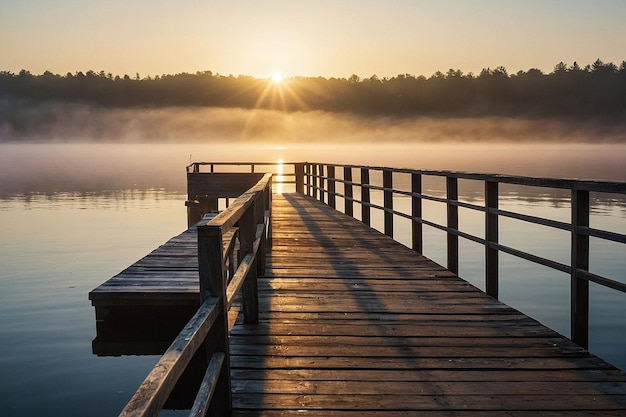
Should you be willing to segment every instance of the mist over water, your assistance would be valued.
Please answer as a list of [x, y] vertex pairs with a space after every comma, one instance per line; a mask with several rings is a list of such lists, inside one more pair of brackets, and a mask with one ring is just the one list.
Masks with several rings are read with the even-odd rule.
[[156, 187], [175, 190], [185, 190], [184, 167], [192, 161], [243, 161], [247, 162], [304, 161], [356, 164], [423, 169], [480, 172], [531, 176], [626, 180], [626, 125], [568, 121], [501, 118], [396, 118], [370, 117], [320, 112], [296, 112], [198, 107], [109, 109], [82, 104], [68, 103], [12, 101], [4, 99], [0, 101], [0, 120], [0, 193], [72, 191]]
[[25, 101], [0, 99], [0, 193], [41, 192], [158, 187], [184, 191], [184, 167], [191, 161], [308, 161], [508, 174], [532, 176], [626, 180], [626, 125], [604, 124], [600, 122], [501, 118], [399, 118], [369, 117], [321, 112], [283, 112], [279, 111], [197, 107], [108, 109], [85, 104]]
[[0, 99], [0, 142], [124, 142], [139, 143], [143, 142], [194, 143], [230, 143], [234, 141], [250, 141], [266, 143], [322, 143], [355, 142], [362, 143], [399, 142], [423, 143], [456, 142], [473, 143], [477, 142], [534, 143], [554, 142], [565, 143], [626, 143], [626, 122], [608, 122], [601, 120], [521, 119], [505, 117], [460, 118], [414, 117], [401, 118], [376, 116], [367, 117], [349, 114], [318, 111], [285, 112], [272, 110], [231, 108], [192, 107], [118, 108], [104, 108], [87, 104], [5, 99]]
[[[157, 357], [100, 358], [92, 355], [91, 342], [95, 333], [93, 310], [87, 301], [87, 292], [185, 228], [186, 166], [193, 161], [222, 162], [292, 162], [303, 161], [552, 177], [587, 178], [626, 181], [626, 144], [622, 131], [614, 126], [508, 119], [371, 119], [317, 112], [287, 113], [233, 109], [197, 109], [106, 110], [81, 106], [50, 106], [32, 110], [19, 131], [0, 120], [0, 280], [0, 310], [7, 319], [0, 328], [3, 339], [0, 361], [7, 376], [0, 376], [0, 409], [11, 415], [40, 415], [43, 409], [54, 415], [113, 415], [119, 412], [156, 361]], [[569, 330], [568, 276], [537, 269], [502, 255], [501, 300], [531, 316], [566, 336]], [[625, 370], [622, 352], [625, 342], [623, 294], [591, 287], [591, 350]], [[570, 215], [568, 196], [541, 189], [522, 197], [512, 187], [501, 186], [501, 209], [567, 222]], [[545, 232], [539, 238], [526, 227], [514, 224], [501, 234], [502, 242], [557, 261], [568, 262], [569, 240]], [[622, 233], [626, 230], [626, 208], [623, 197], [616, 202], [606, 198], [592, 208], [591, 226]], [[591, 271], [620, 280], [625, 266], [619, 249], [591, 244]], [[483, 247], [461, 241], [461, 276], [480, 288], [483, 282]], [[445, 264], [445, 234], [425, 228], [424, 254], [437, 262]], [[477, 236], [484, 232], [481, 213], [468, 213], [460, 208], [460, 223]], [[484, 199], [483, 184], [460, 181], [460, 199]], [[445, 208], [425, 202], [424, 213], [444, 222]], [[425, 181], [424, 188], [436, 195], [442, 195], [444, 182], [433, 185]], [[400, 240], [409, 243], [408, 228], [396, 227]], [[43, 393], [33, 402], [31, 392]], [[399, 199], [397, 208], [409, 202]]]
[[296, 162], [301, 161], [356, 164], [422, 169], [493, 173], [545, 177], [560, 177], [626, 181], [626, 145], [614, 144], [595, 145], [585, 144], [489, 144], [459, 143], [437, 144], [381, 143], [295, 144], [278, 143], [272, 144], [234, 142], [230, 144], [173, 144], [169, 143], [151, 144], [76, 143], [60, 144], [0, 144], [0, 194], [39, 192], [113, 190], [159, 188], [175, 191], [184, 191], [186, 186], [185, 167], [191, 161], [230, 162]]

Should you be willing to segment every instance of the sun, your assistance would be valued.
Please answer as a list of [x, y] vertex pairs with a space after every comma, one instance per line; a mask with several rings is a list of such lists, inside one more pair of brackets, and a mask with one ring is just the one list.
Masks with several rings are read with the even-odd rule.
[[272, 76], [272, 81], [276, 84], [280, 84], [283, 80], [284, 78], [282, 73], [278, 72], [274, 72]]

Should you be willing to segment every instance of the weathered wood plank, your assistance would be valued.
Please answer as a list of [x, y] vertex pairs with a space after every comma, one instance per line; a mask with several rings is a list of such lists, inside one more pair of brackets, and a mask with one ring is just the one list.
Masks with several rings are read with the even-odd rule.
[[601, 397], [596, 393], [585, 395], [493, 395], [489, 394], [477, 395], [418, 395], [414, 393], [399, 395], [385, 394], [351, 396], [347, 395], [325, 395], [321, 394], [299, 395], [261, 393], [259, 394], [248, 394], [234, 397], [233, 408], [270, 409], [295, 409], [364, 410], [368, 411], [374, 409], [382, 410], [411, 411], [449, 410], [451, 412], [456, 410], [497, 411], [529, 411], [542, 410], [586, 412], [611, 411], [622, 410], [626, 404], [621, 400], [621, 395], [605, 395]]
[[[394, 345], [383, 339], [374, 340], [364, 340], [362, 345], [355, 345], [345, 346], [330, 344], [305, 344], [305, 339], [293, 338], [302, 341], [302, 346], [292, 345], [265, 345], [235, 344], [230, 352], [234, 356], [279, 356], [283, 357], [292, 356], [312, 357], [318, 355], [326, 355], [330, 357], [350, 357], [359, 354], [371, 357], [389, 358], [396, 357], [445, 358], [473, 357], [492, 358], [526, 358], [530, 357], [541, 358], [564, 356], [563, 350], [557, 348], [539, 347], [528, 347], [521, 344], [515, 345], [499, 345], [495, 346], [478, 343], [468, 346], [453, 345], [454, 341], [446, 340], [451, 343], [432, 346], [422, 346], [415, 337], [416, 342], [410, 345]], [[587, 354], [581, 349], [569, 353], [570, 357]], [[316, 342], [308, 340], [312, 343]]]
[[233, 381], [260, 380], [278, 380], [293, 383], [300, 381], [368, 381], [375, 385], [377, 382], [390, 381], [454, 381], [471, 383], [495, 381], [507, 381], [511, 382], [522, 381], [536, 381], [551, 382], [557, 385], [564, 382], [575, 382], [580, 381], [589, 382], [592, 386], [600, 382], [624, 382], [624, 373], [617, 370], [608, 370], [600, 372], [594, 369], [544, 369], [540, 370], [526, 369], [432, 369], [425, 370], [419, 369], [399, 369], [395, 370], [387, 369], [365, 370], [343, 369], [339, 370], [331, 369], [242, 369], [232, 369]]
[[321, 203], [296, 195], [275, 196], [273, 206], [273, 244], [265, 276], [259, 279], [260, 324], [252, 326], [237, 323], [231, 331], [231, 370], [235, 416], [410, 416], [418, 414], [467, 416], [498, 415], [539, 416], [618, 415], [626, 410], [626, 378], [622, 373], [555, 332], [481, 292], [444, 268], [338, 212], [330, 210]]
[[[90, 292], [89, 298], [97, 309], [133, 304], [139, 306], [162, 306], [175, 304], [194, 305], [199, 303], [199, 291], [197, 245], [197, 227], [193, 227], [174, 237]], [[225, 234], [225, 250], [233, 231]]]
[[[230, 341], [239, 345], [248, 345], [257, 346], [261, 349], [265, 349], [266, 355], [271, 355], [271, 346], [277, 345], [290, 347], [296, 351], [292, 346], [316, 346], [328, 349], [332, 346], [337, 349], [357, 349], [362, 346], [374, 346], [391, 348], [400, 347], [420, 347], [427, 350], [433, 347], [442, 348], [442, 355], [445, 356], [446, 348], [464, 350], [457, 355], [463, 356], [465, 349], [475, 347], [483, 349], [487, 352], [491, 349], [503, 352], [502, 356], [519, 356], [523, 355], [524, 350], [537, 348], [556, 349], [560, 350], [563, 355], [580, 353], [581, 348], [572, 342], [555, 334], [552, 338], [541, 337], [531, 338], [503, 337], [492, 337], [474, 338], [464, 337], [454, 338], [443, 335], [437, 336], [405, 337], [390, 338], [383, 336], [323, 335], [303, 335], [291, 334], [281, 335], [275, 334], [267, 335], [262, 338], [252, 338], [244, 334], [240, 335], [233, 333]], [[514, 350], [514, 352], [503, 353], [506, 350]], [[302, 352], [307, 352], [304, 348]]]
[[464, 381], [384, 381], [375, 385], [370, 381], [345, 381], [341, 380], [319, 381], [291, 381], [287, 383], [281, 380], [235, 380], [233, 384], [233, 392], [245, 394], [260, 393], [313, 395], [376, 395], [382, 391], [389, 395], [400, 395], [411, 393], [418, 395], [441, 395], [456, 396], [469, 395], [478, 396], [488, 392], [492, 395], [594, 395], [594, 389], [613, 395], [623, 394], [626, 389], [626, 382], [598, 382], [593, 384], [577, 381], [565, 381], [559, 384], [543, 381], [486, 381], [481, 384], [469, 384]]
[[[585, 415], [620, 416], [626, 412], [626, 375], [560, 335], [483, 293], [448, 270], [357, 221], [299, 194], [273, 195], [272, 250], [266, 262], [266, 273], [258, 279], [259, 305], [259, 324], [244, 326], [242, 318], [230, 317], [230, 357], [234, 407], [233, 417], [322, 416], [379, 416], [392, 417], [420, 415], [475, 417], [482, 416], [580, 416]], [[199, 304], [198, 298], [196, 233], [194, 227], [164, 244], [89, 294], [92, 302], [118, 306]]]
[[483, 416], [498, 417], [570, 417], [591, 416], [614, 417], [623, 417], [623, 410], [604, 410], [600, 413], [589, 411], [583, 411], [561, 410], [557, 411], [541, 410], [452, 410], [445, 409], [435, 410], [428, 410], [427, 414], [424, 412], [417, 412], [413, 410], [402, 411], [388, 410], [341, 410], [325, 409], [321, 410], [300, 408], [295, 410], [257, 409], [248, 410], [244, 409], [235, 410], [231, 417], [352, 417], [411, 417], [417, 415], [425, 415], [437, 417], [449, 416], [460, 417], [479, 417]]

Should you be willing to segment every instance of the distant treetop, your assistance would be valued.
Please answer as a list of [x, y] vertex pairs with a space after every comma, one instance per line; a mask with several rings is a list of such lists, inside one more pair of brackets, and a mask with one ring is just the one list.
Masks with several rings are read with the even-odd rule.
[[570, 65], [560, 61], [548, 75], [535, 68], [510, 74], [505, 67], [485, 68], [477, 75], [452, 68], [444, 73], [439, 71], [429, 77], [400, 74], [392, 78], [373, 76], [362, 78], [355, 74], [347, 78], [297, 77], [287, 78], [280, 83], [248, 76], [221, 75], [210, 71], [141, 77], [139, 73], [121, 76], [103, 71], [76, 72], [60, 75], [47, 71], [40, 75], [34, 75], [25, 69], [16, 74], [8, 71], [0, 71], [0, 96], [11, 99], [83, 102], [106, 107], [127, 107], [200, 106], [258, 108], [292, 111], [304, 111], [317, 110], [398, 117], [408, 117], [426, 115], [460, 117], [483, 116], [556, 117], [604, 117], [624, 119], [626, 115], [626, 60], [618, 66], [598, 60], [582, 68], [576, 61]]

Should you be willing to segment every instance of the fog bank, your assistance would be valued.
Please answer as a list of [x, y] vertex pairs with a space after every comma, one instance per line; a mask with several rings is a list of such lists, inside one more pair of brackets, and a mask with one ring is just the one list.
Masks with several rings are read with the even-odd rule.
[[477, 118], [443, 118], [425, 117], [409, 118], [367, 117], [318, 111], [304, 112], [286, 112], [270, 110], [252, 110], [233, 108], [190, 107], [110, 109], [83, 104], [13, 100], [0, 98], [0, 142], [58, 143], [63, 142], [168, 143], [230, 143], [234, 141], [272, 143], [323, 143], [352, 142], [367, 143], [394, 142], [438, 143], [443, 142], [507, 142], [516, 143], [541, 142], [596, 143], [601, 142], [626, 143], [626, 124], [606, 123], [600, 120], [593, 121], [520, 119], [501, 117]]

